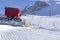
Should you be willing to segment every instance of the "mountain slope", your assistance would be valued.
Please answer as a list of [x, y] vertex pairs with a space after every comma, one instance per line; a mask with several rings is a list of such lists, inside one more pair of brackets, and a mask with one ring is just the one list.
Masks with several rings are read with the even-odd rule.
[[24, 14], [33, 14], [37, 11], [42, 9], [50, 5], [49, 4], [49, 3], [42, 1], [34, 1], [36, 2], [32, 5], [28, 7], [25, 7], [24, 10], [23, 9], [21, 13]]
[[50, 16], [59, 15], [60, 13], [60, 6], [59, 1], [54, 1], [55, 4], [51, 5], [50, 6], [51, 2], [49, 5], [49, 2], [41, 1], [34, 1], [36, 2], [32, 5], [28, 7], [25, 7], [24, 10], [23, 9], [21, 13], [24, 14], [29, 14], [42, 16]]
[[48, 16], [59, 15], [60, 13], [60, 4], [54, 4], [56, 5], [49, 6], [43, 9], [36, 12], [35, 15], [44, 16]]

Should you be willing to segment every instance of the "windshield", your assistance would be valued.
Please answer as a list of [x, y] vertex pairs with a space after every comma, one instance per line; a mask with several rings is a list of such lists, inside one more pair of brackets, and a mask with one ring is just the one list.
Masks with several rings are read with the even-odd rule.
[[16, 12], [16, 9], [8, 8], [8, 12]]

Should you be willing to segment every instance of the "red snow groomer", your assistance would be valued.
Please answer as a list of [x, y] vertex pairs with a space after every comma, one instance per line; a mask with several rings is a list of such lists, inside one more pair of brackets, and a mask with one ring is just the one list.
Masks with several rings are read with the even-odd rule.
[[13, 25], [19, 25], [19, 26], [23, 24], [21, 19], [20, 18], [20, 12], [18, 8], [5, 7], [5, 15], [4, 13], [5, 17], [0, 17], [0, 22], [1, 20], [0, 24], [4, 24]]
[[13, 19], [17, 21], [21, 21], [20, 16], [20, 12], [18, 8], [16, 8], [6, 7], [5, 10], [5, 16], [7, 16], [8, 20]]
[[19, 13], [19, 9], [18, 8], [14, 8], [6, 7], [5, 10], [5, 15], [9, 18], [13, 18], [11, 19], [16, 18], [20, 18]]

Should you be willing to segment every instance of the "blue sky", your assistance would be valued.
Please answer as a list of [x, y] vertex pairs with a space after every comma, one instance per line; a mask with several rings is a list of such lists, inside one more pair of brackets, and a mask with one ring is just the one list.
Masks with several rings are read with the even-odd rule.
[[[0, 14], [3, 13], [4, 13], [4, 8], [7, 7], [15, 7], [20, 9], [21, 10], [26, 6], [30, 4], [32, 4], [37, 0], [0, 0]], [[48, 0], [42, 0], [45, 1], [50, 1]]]
[[34, 2], [34, 0], [0, 0], [0, 14], [3, 13], [4, 13], [4, 8], [7, 7], [15, 7], [20, 9], [21, 10], [26, 6], [30, 4], [33, 4]]

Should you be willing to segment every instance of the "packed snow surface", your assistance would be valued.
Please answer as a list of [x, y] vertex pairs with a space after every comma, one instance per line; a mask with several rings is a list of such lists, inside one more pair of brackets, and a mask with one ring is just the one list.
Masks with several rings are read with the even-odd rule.
[[[59, 40], [60, 38], [60, 32], [56, 31], [58, 32], [54, 31], [51, 31], [43, 29], [35, 29], [27, 28], [19, 27], [21, 28], [14, 29], [10, 30], [12, 29], [9, 30], [0, 32], [0, 40]], [[9, 26], [8, 25], [8, 27], [9, 27]]]
[[14, 27], [7, 25], [0, 25], [0, 32], [3, 31], [12, 30], [13, 29], [17, 29], [19, 27]]
[[43, 16], [42, 18], [42, 16], [28, 15], [26, 16], [22, 16], [21, 18], [22, 20], [26, 20], [27, 24], [28, 27], [15, 27], [7, 25], [0, 25], [0, 40], [60, 40], [60, 26], [59, 28], [60, 24], [60, 18], [59, 20], [60, 17], [55, 17]]

